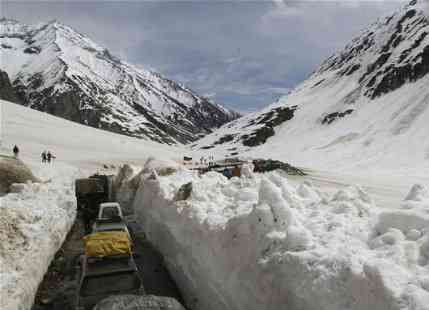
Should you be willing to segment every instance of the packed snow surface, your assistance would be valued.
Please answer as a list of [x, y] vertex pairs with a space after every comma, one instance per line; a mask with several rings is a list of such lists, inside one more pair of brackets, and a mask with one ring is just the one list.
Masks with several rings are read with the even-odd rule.
[[167, 146], [149, 141], [120, 135], [78, 124], [15, 104], [0, 100], [1, 120], [0, 136], [2, 149], [11, 155], [11, 150], [16, 143], [20, 148], [20, 157], [26, 161], [39, 161], [41, 154], [44, 150], [49, 150], [55, 154], [58, 161], [81, 165], [90, 163], [143, 162], [148, 156], [152, 155], [162, 158], [179, 158], [183, 152], [180, 148]]
[[[321, 310], [368, 309], [387, 310], [400, 309], [418, 310], [429, 309], [429, 195], [426, 187], [416, 184], [410, 191], [398, 209], [379, 208], [361, 187], [349, 187], [328, 195], [307, 181], [297, 186], [291, 185], [287, 176], [279, 172], [260, 174], [246, 173], [247, 177], [227, 179], [216, 171], [199, 176], [191, 171], [181, 169], [172, 175], [159, 177], [154, 171], [138, 189], [134, 203], [138, 217], [150, 240], [160, 248], [174, 277], [183, 291], [188, 304], [195, 309], [291, 309]], [[191, 181], [192, 189], [187, 199], [184, 189]]]

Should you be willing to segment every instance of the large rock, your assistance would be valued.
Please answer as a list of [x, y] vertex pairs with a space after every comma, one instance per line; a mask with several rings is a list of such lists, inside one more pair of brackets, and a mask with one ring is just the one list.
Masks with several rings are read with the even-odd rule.
[[29, 168], [21, 161], [17, 159], [11, 157], [7, 157], [1, 156], [0, 159], [0, 195], [4, 194], [9, 193], [11, 185], [15, 183], [25, 183], [29, 181], [34, 182], [40, 181], [34, 176]]
[[18, 103], [20, 102], [10, 81], [8, 74], [0, 69], [0, 99], [6, 100], [11, 102]]

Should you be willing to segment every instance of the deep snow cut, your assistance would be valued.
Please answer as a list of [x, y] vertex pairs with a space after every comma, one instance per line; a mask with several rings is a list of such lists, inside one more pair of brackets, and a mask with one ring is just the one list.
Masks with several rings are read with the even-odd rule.
[[38, 175], [45, 183], [30, 183], [13, 186], [14, 192], [0, 198], [0, 308], [6, 310], [18, 310], [31, 309], [37, 289], [52, 259], [64, 240], [74, 221], [76, 214], [76, 202], [72, 188], [72, 181], [80, 172], [75, 168], [57, 165], [55, 168], [46, 166], [38, 170]]
[[[179, 169], [176, 174], [161, 176], [152, 171], [140, 185], [134, 203], [134, 208], [148, 237], [162, 252], [169, 268], [184, 293], [188, 305], [195, 309], [324, 309], [328, 310], [359, 309], [420, 309], [429, 309], [429, 252], [428, 196], [423, 186], [415, 185], [400, 209], [390, 210], [379, 208], [361, 187], [352, 187], [338, 191], [332, 195], [322, 192], [308, 181], [293, 187], [286, 176], [278, 172], [263, 174], [247, 174], [248, 177], [227, 179], [218, 173], [212, 172], [199, 176], [189, 170]], [[189, 197], [185, 200], [177, 194], [184, 185], [192, 183]]]

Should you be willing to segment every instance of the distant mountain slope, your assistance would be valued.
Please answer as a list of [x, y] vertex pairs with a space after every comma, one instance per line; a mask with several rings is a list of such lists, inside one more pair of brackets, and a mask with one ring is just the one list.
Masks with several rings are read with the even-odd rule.
[[[153, 72], [139, 69], [111, 55], [108, 50], [98, 45], [85, 36], [62, 24], [55, 22], [30, 26], [8, 19], [0, 19], [0, 69], [7, 73], [17, 96], [17, 101], [9, 97], [4, 99], [16, 101], [35, 109], [94, 127], [132, 136], [149, 138], [155, 141], [171, 144], [189, 142], [209, 133], [214, 129], [239, 116], [235, 113], [197, 95], [190, 90]], [[2, 86], [0, 92], [7, 92]]]
[[296, 163], [310, 166], [335, 167], [349, 166], [364, 167], [375, 165], [382, 167], [397, 167], [401, 165], [429, 167], [429, 21], [425, 2], [413, 1], [390, 17], [377, 21], [355, 39], [340, 52], [327, 59], [310, 77], [292, 92], [264, 110], [243, 117], [222, 127], [213, 134], [207, 136], [194, 145], [192, 149], [232, 156], [238, 154], [289, 159]]

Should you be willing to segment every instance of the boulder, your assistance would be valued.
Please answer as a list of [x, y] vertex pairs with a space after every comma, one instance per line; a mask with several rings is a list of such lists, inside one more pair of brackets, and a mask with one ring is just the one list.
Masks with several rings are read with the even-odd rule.
[[11, 186], [12, 184], [16, 183], [39, 182], [39, 180], [33, 175], [31, 171], [21, 160], [12, 157], [0, 156], [0, 196], [10, 192]]

